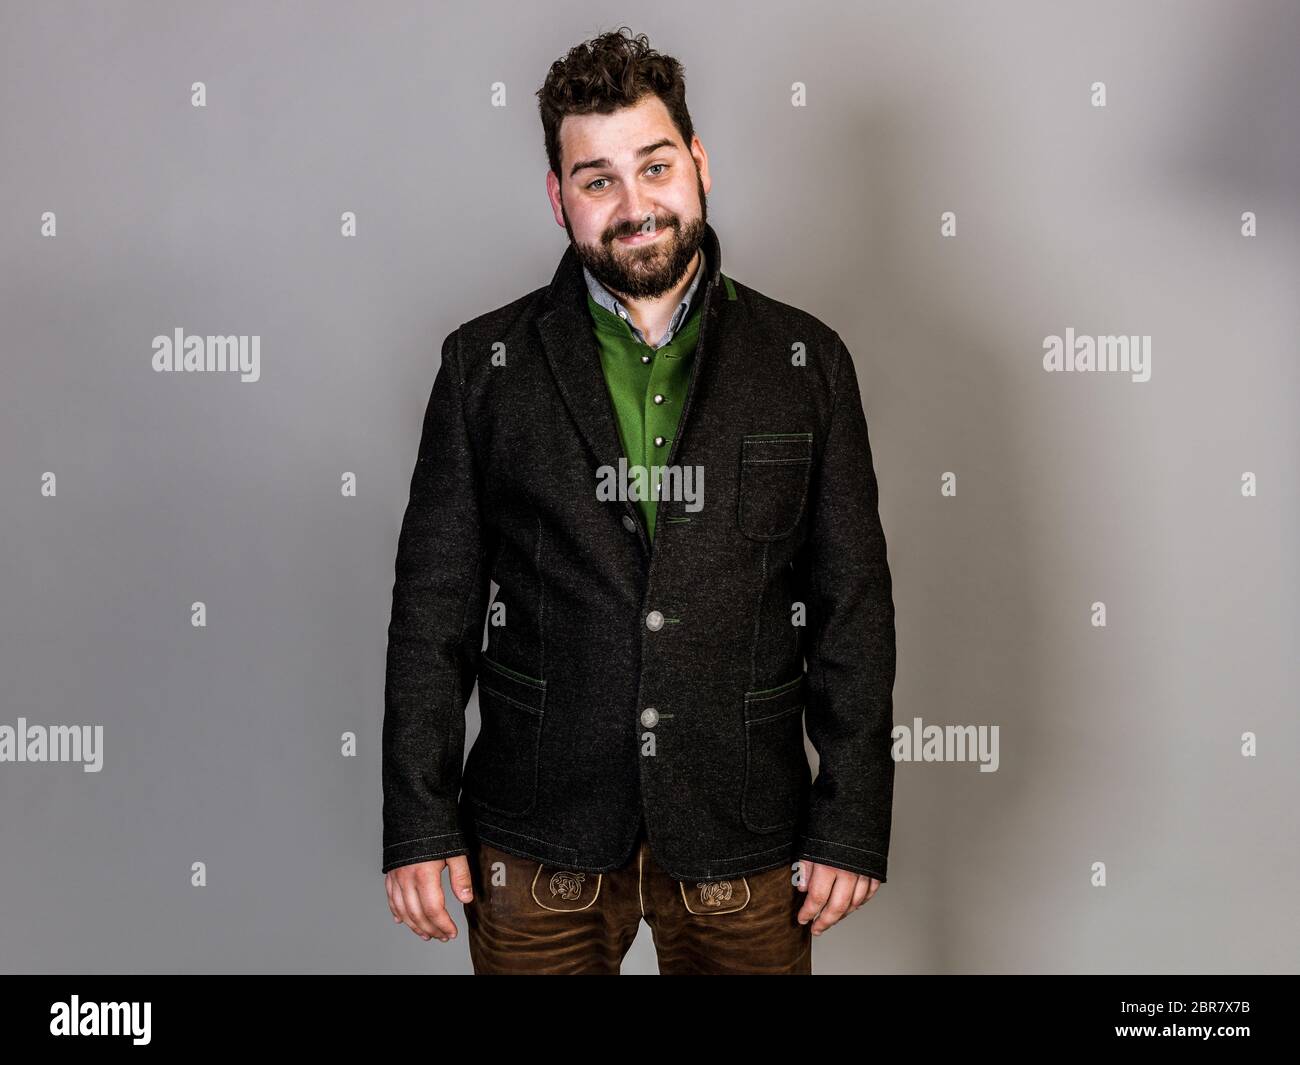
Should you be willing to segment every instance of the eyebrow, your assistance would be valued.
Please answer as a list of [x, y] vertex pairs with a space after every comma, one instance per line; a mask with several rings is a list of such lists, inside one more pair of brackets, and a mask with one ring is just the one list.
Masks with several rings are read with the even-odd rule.
[[[637, 150], [636, 157], [642, 158], [662, 148], [676, 149], [676, 143], [670, 138], [665, 137], [660, 140], [644, 146]], [[580, 170], [588, 168], [606, 168], [612, 165], [609, 159], [604, 157], [574, 163], [569, 176], [574, 176]]]

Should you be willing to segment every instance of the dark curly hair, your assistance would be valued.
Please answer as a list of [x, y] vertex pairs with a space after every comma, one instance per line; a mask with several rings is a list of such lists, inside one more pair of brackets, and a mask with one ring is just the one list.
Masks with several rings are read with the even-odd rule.
[[537, 92], [547, 154], [551, 170], [562, 179], [559, 136], [560, 123], [566, 114], [608, 113], [634, 105], [649, 92], [657, 95], [666, 107], [688, 150], [695, 131], [686, 105], [684, 69], [680, 61], [652, 50], [645, 34], [633, 36], [630, 27], [624, 26], [572, 47], [564, 58], [554, 61], [542, 86]]

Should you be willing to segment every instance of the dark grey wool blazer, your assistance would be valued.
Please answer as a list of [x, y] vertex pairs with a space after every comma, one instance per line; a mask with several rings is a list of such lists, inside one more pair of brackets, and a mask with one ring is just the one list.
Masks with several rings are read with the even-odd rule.
[[[724, 879], [806, 859], [886, 879], [894, 774], [891, 741], [895, 648], [894, 607], [868, 433], [853, 361], [838, 333], [814, 317], [722, 275], [718, 236], [709, 225], [700, 335], [677, 433], [656, 463], [703, 469], [703, 508], [661, 498], [652, 544], [635, 501], [598, 499], [598, 469], [619, 466], [622, 448], [590, 318], [580, 262], [570, 246], [549, 285], [461, 325], [446, 337], [428, 406], [398, 545], [388, 643], [383, 732], [383, 869], [466, 853], [475, 838], [546, 864], [597, 873], [627, 864], [642, 817], [655, 859], [677, 879]], [[482, 727], [464, 765], [465, 708], [477, 681]], [[805, 753], [804, 726], [820, 761], [815, 782]]]

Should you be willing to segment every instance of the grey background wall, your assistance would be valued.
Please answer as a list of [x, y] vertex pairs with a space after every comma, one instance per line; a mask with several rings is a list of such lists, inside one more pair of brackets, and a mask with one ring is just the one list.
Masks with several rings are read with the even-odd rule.
[[[379, 731], [394, 549], [440, 340], [455, 325], [547, 282], [566, 244], [544, 201], [545, 158], [533, 94], [552, 61], [577, 41], [625, 22], [686, 63], [691, 109], [714, 170], [710, 209], [729, 273], [839, 329], [855, 356], [877, 462], [900, 627], [896, 721], [999, 726], [998, 771], [959, 761], [899, 765], [890, 879], [873, 902], [815, 942], [816, 972], [1293, 972], [1297, 967], [1297, 453], [1300, 116], [1294, 3], [650, 5], [18, 4], [0, 6], [0, 309], [4, 369], [0, 395], [0, 724], [103, 725], [103, 767], [0, 762], [0, 964], [6, 971], [470, 971], [462, 912], [452, 944], [426, 943], [392, 922], [380, 875]], [[261, 335], [261, 378], [153, 372], [151, 339], [180, 327], [191, 333]], [[1042, 339], [1066, 331], [1151, 336], [1151, 377], [1044, 372]], [[644, 926], [624, 971], [655, 971]], [[357, 212], [358, 236], [340, 236], [342, 212]], [[190, 106], [192, 82], [207, 84], [207, 107]], [[191, 886], [192, 862], [206, 863], [207, 886]], [[343, 733], [357, 734], [357, 757], [340, 755]], [[791, 106], [792, 83], [807, 85], [807, 107]], [[956, 236], [941, 236], [942, 212], [956, 212]]]

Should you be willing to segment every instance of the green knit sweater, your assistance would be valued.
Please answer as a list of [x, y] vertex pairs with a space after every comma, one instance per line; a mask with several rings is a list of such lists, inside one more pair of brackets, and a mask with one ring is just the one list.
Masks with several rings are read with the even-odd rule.
[[[630, 467], [638, 465], [649, 467], [665, 465], [673, 441], [689, 382], [699, 331], [699, 308], [704, 299], [702, 286], [681, 326], [668, 344], [655, 349], [637, 340], [627, 322], [587, 296], [606, 382], [613, 404], [624, 453]], [[654, 540], [657, 499], [641, 499], [636, 501], [643, 515], [649, 537]]]

